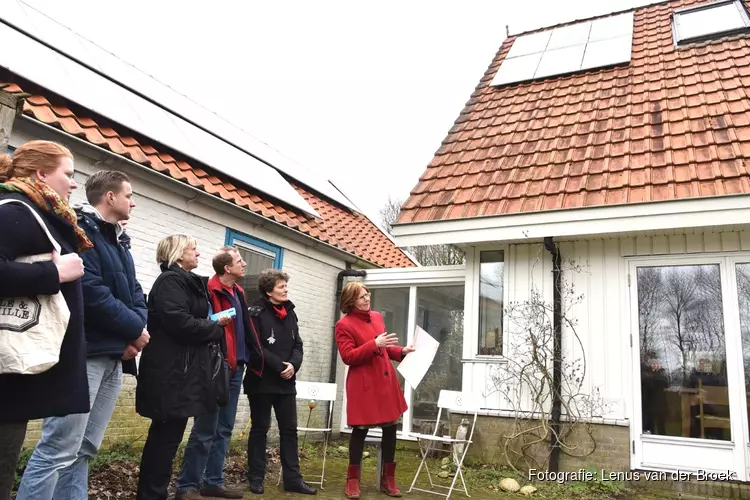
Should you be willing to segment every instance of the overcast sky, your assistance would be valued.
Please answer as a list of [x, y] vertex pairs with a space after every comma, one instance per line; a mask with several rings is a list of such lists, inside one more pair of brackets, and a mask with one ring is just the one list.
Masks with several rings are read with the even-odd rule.
[[292, 159], [335, 181], [362, 210], [375, 219], [388, 197], [406, 199], [505, 39], [505, 25], [509, 25], [511, 34], [654, 2], [641, 0], [538, 0], [534, 1], [486, 0], [386, 0], [366, 2], [350, 0], [249, 1], [131, 0], [122, 3], [98, 0], [22, 0], [177, 90], [229, 119]]

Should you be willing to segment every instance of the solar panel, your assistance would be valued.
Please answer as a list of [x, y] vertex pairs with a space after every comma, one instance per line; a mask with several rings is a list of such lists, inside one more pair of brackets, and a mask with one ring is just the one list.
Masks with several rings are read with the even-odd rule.
[[518, 37], [514, 40], [511, 48], [494, 77], [490, 85], [497, 86], [567, 74], [583, 70], [629, 62], [631, 58], [631, 53], [633, 22], [633, 12], [592, 21], [586, 21]]
[[592, 42], [617, 37], [624, 35], [632, 34], [633, 30], [634, 15], [632, 11], [619, 15], [593, 20], [588, 42]]
[[557, 28], [553, 30], [548, 44], [546, 48], [546, 51], [584, 44], [588, 41], [591, 28], [591, 22], [586, 22]]
[[501, 85], [509, 83], [526, 81], [533, 79], [540, 61], [544, 53], [540, 52], [503, 61], [501, 66], [493, 79], [490, 85]]
[[[78, 39], [79, 43], [74, 49], [76, 56], [86, 63], [98, 68], [103, 72], [118, 81], [134, 89], [228, 141], [248, 153], [261, 159], [273, 167], [335, 201], [354, 210], [358, 210], [356, 206], [327, 179], [316, 172], [294, 162], [269, 146], [233, 124], [144, 73], [138, 69], [88, 41], [24, 3], [27, 13], [30, 17], [39, 18], [46, 28], [36, 31], [38, 37], [62, 49], [72, 44], [67, 40], [72, 37]], [[150, 136], [162, 142], [161, 134]], [[58, 45], [58, 41], [66, 40], [65, 45]], [[47, 31], [48, 25], [54, 25]]]
[[575, 46], [554, 50], [545, 51], [534, 76], [536, 78], [543, 78], [548, 76], [564, 74], [579, 71], [584, 54], [585, 45], [575, 45]]
[[550, 31], [521, 36], [515, 39], [506, 59], [518, 57], [539, 52], [543, 52], [546, 48], [550, 38], [551, 33]]
[[586, 47], [586, 51], [581, 68], [583, 70], [613, 65], [630, 61], [631, 57], [632, 36], [628, 35], [615, 38], [589, 43]]
[[[169, 113], [152, 103], [133, 94], [105, 78], [62, 56], [41, 44], [4, 24], [0, 24], [0, 39], [14, 50], [0, 51], [0, 65], [15, 73], [91, 110], [183, 153], [279, 200], [319, 218], [319, 215], [276, 170], [228, 143]], [[35, 34], [48, 27], [34, 15], [18, 22], [24, 28]], [[91, 49], [92, 44], [81, 44], [79, 48], [72, 48], [85, 57], [88, 53], [89, 63], [98, 55]], [[110, 60], [103, 65], [101, 57], [94, 65], [117, 71], [117, 65]], [[18, 3], [19, 9], [12, 10], [16, 19], [20, 19], [24, 11], [22, 4]], [[66, 46], [72, 47], [70, 37]]]

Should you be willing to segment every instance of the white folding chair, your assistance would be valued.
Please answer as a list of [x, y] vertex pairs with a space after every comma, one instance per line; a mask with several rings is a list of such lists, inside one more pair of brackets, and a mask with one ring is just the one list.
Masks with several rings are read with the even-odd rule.
[[[310, 481], [306, 480], [307, 483], [320, 485], [320, 489], [324, 489], [324, 480], [328, 442], [331, 435], [332, 429], [333, 407], [337, 397], [337, 384], [331, 383], [300, 381], [296, 381], [297, 400], [304, 400], [308, 401], [308, 405], [322, 401], [328, 402], [328, 412], [327, 423], [325, 427], [297, 427], [297, 432], [310, 433], [323, 433], [323, 460], [320, 481]], [[280, 468], [277, 485], [281, 483], [282, 471]]]
[[[438, 402], [438, 414], [436, 419], [433, 434], [410, 433], [418, 440], [422, 460], [408, 492], [415, 490], [435, 494], [449, 498], [455, 488], [456, 482], [459, 477], [463, 486], [463, 493], [470, 498], [462, 472], [463, 462], [472, 441], [474, 431], [480, 406], [476, 397], [471, 394], [454, 391], [441, 390]], [[465, 438], [457, 438], [437, 435], [440, 425], [443, 409], [450, 413], [451, 409], [474, 416], [470, 429]], [[432, 452], [450, 453], [456, 466], [456, 472], [449, 487], [444, 486], [434, 483], [426, 460]], [[423, 467], [427, 472], [431, 490], [421, 489], [415, 486]], [[434, 491], [438, 489], [447, 490], [447, 494], [440, 491]], [[449, 450], [444, 449], [445, 444], [449, 446]]]

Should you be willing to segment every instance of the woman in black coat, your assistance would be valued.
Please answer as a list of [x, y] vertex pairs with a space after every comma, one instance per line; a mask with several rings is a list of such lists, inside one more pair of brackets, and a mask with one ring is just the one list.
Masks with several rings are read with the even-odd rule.
[[217, 402], [212, 383], [212, 365], [208, 345], [222, 339], [224, 334], [223, 326], [232, 319], [223, 316], [218, 322], [209, 319], [209, 304], [205, 280], [191, 272], [199, 265], [195, 238], [184, 235], [172, 235], [161, 241], [157, 248], [157, 261], [163, 271], [156, 280], [148, 296], [148, 330], [151, 336], [150, 342], [142, 352], [136, 396], [136, 409], [139, 414], [152, 420], [142, 456], [137, 496], [139, 500], [165, 500], [172, 472], [172, 463], [184, 433], [189, 417], [217, 411]]
[[266, 470], [266, 441], [273, 407], [278, 422], [280, 438], [280, 459], [282, 464], [284, 491], [315, 495], [318, 491], [304, 482], [300, 471], [297, 443], [296, 375], [303, 362], [303, 344], [293, 303], [288, 300], [287, 283], [289, 279], [287, 274], [275, 269], [269, 269], [262, 272], [258, 279], [258, 289], [263, 297], [248, 308], [251, 332], [246, 332], [247, 344], [251, 351], [251, 369], [244, 378], [244, 389], [249, 398], [252, 423], [248, 443], [248, 456], [250, 491], [255, 494], [264, 494], [263, 480]]
[[[76, 187], [72, 155], [65, 147], [49, 141], [32, 141], [21, 146], [16, 150], [12, 159], [7, 155], [0, 155], [0, 202], [15, 200], [0, 206], [0, 314], [0, 324], [4, 314], [12, 313], [10, 299], [26, 296], [62, 294], [70, 311], [70, 315], [57, 364], [45, 372], [34, 375], [0, 374], [0, 500], [9, 499], [19, 454], [25, 437], [27, 422], [34, 419], [89, 412], [89, 404], [85, 341], [83, 326], [83, 300], [80, 278], [83, 274], [83, 263], [77, 252], [90, 248], [90, 242], [78, 228], [75, 213], [68, 204], [70, 194]], [[61, 249], [60, 254], [52, 261], [30, 264], [13, 261], [20, 257], [51, 253], [54, 247], [30, 210], [40, 216]]]

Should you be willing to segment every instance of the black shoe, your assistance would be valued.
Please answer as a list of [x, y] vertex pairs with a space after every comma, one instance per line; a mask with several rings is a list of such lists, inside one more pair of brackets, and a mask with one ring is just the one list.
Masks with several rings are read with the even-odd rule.
[[260, 495], [264, 493], [263, 481], [261, 480], [252, 480], [249, 488], [251, 493], [258, 495]]
[[316, 495], [318, 490], [308, 485], [304, 481], [300, 481], [290, 486], [284, 486], [284, 490], [287, 492], [299, 493], [309, 495]]

